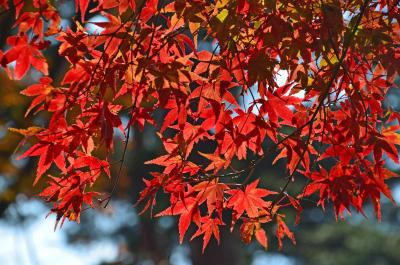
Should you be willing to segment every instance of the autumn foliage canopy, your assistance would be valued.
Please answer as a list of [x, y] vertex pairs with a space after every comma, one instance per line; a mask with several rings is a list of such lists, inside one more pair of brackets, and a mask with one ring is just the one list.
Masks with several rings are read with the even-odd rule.
[[[75, 0], [76, 14], [72, 26], [62, 26], [58, 6], [60, 1], [38, 0], [0, 0], [0, 13], [11, 12], [15, 15], [14, 31], [7, 39], [8, 46], [0, 52], [0, 68], [12, 79], [21, 80], [33, 70], [42, 74], [40, 79], [20, 92], [33, 100], [25, 113], [28, 120], [40, 113], [47, 113], [47, 126], [10, 129], [24, 136], [19, 158], [38, 157], [35, 185], [38, 181], [48, 184], [39, 195], [53, 206], [51, 210], [61, 223], [66, 219], [79, 221], [82, 211], [98, 202], [103, 206], [110, 201], [126, 161], [126, 152], [141, 152], [127, 147], [134, 127], [139, 132], [148, 126], [154, 129], [164, 148], [164, 154], [147, 162], [160, 170], [142, 176], [145, 185], [136, 204], [141, 210], [158, 216], [177, 215], [181, 243], [190, 225], [198, 230], [188, 238], [203, 237], [203, 250], [213, 236], [219, 242], [220, 229], [238, 230], [246, 244], [254, 239], [267, 249], [269, 235], [274, 233], [281, 249], [284, 236], [295, 242], [294, 234], [289, 230], [284, 211], [290, 207], [297, 212], [296, 223], [300, 222], [303, 199], [314, 195], [322, 208], [330, 201], [337, 219], [350, 210], [364, 214], [363, 206], [371, 202], [379, 220], [381, 196], [394, 200], [385, 181], [397, 175], [384, 166], [387, 159], [399, 163], [398, 146], [400, 142], [400, 115], [382, 103], [389, 89], [398, 89], [394, 83], [400, 68], [400, 14], [398, 1], [392, 0], [131, 0]], [[281, 172], [281, 188], [275, 191], [264, 184], [267, 176], [253, 175], [257, 165], [284, 160], [287, 170]], [[45, 50], [52, 45], [58, 45], [58, 53], [69, 65], [60, 82], [55, 82], [50, 76]], [[160, 193], [169, 197], [169, 206], [161, 211], [153, 211]], [[288, 194], [287, 187], [300, 179], [306, 183], [298, 194]], [[101, 178], [109, 178], [111, 192], [96, 190], [96, 182]], [[95, 15], [101, 15], [105, 20], [88, 20]], [[273, 224], [273, 232], [265, 228], [269, 223]], [[111, 155], [122, 158], [113, 161]]]

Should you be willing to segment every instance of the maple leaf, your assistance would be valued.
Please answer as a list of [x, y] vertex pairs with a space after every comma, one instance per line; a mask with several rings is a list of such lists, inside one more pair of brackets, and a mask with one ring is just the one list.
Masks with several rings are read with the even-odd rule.
[[59, 134], [63, 135], [66, 130], [67, 124], [65, 119], [59, 114], [53, 116], [50, 122], [49, 130], [42, 131], [35, 135], [40, 141], [34, 145], [16, 159], [21, 159], [34, 156], [39, 156], [39, 160], [37, 170], [36, 177], [34, 181], [34, 185], [38, 182], [41, 177], [50, 167], [54, 163], [61, 171], [65, 173], [67, 171], [65, 158], [67, 137], [61, 140], [57, 138]]
[[85, 17], [86, 11], [89, 5], [89, 0], [75, 0], [75, 7], [76, 13], [79, 9], [81, 16], [81, 21], [84, 21], [85, 19]]
[[4, 66], [15, 61], [16, 63], [14, 72], [14, 76], [16, 80], [20, 80], [26, 74], [29, 69], [30, 65], [31, 65], [45, 75], [48, 75], [48, 67], [47, 63], [45, 59], [39, 50], [43, 49], [42, 45], [46, 46], [49, 44], [48, 42], [41, 44], [34, 43], [33, 41], [29, 42], [26, 35], [20, 36], [12, 36], [7, 39], [7, 43], [13, 47], [7, 51], [3, 56], [0, 64]]
[[374, 157], [377, 162], [381, 159], [383, 151], [387, 154], [390, 159], [396, 163], [399, 163], [398, 151], [395, 145], [395, 144], [399, 145], [398, 136], [396, 136], [396, 128], [391, 127], [393, 128], [384, 129], [382, 135], [377, 135], [374, 140]]
[[145, 23], [157, 12], [158, 0], [148, 0], [150, 1], [145, 1], [145, 5], [140, 15], [140, 17], [143, 21]]
[[19, 15], [25, 4], [25, 1], [15, 0], [13, 0], [13, 2], [15, 9], [15, 17], [19, 17]]
[[8, 0], [0, 0], [0, 6], [4, 8], [6, 10], [8, 10], [9, 9]]
[[197, 200], [193, 197], [184, 197], [184, 200], [179, 200], [172, 202], [170, 207], [157, 214], [156, 217], [172, 215], [180, 215], [179, 220], [179, 240], [181, 244], [186, 233], [192, 220], [199, 225], [200, 223], [200, 217]]
[[112, 148], [113, 144], [112, 145], [113, 141], [114, 127], [119, 127], [122, 132], [124, 132], [123, 128], [122, 127], [122, 123], [117, 115], [114, 114], [110, 112], [108, 108], [103, 108], [104, 110], [100, 119], [101, 127], [101, 137], [104, 142], [105, 142], [106, 146], [108, 149]]
[[247, 216], [251, 218], [259, 217], [261, 211], [268, 207], [271, 203], [263, 199], [264, 197], [277, 193], [266, 189], [256, 188], [260, 180], [258, 179], [246, 186], [244, 190], [240, 189], [236, 189], [228, 190], [227, 193], [231, 195], [227, 203], [227, 206], [233, 209], [235, 213], [234, 214], [236, 220], [246, 212]]
[[149, 161], [144, 162], [146, 163], [144, 164], [153, 164], [162, 166], [166, 167], [164, 171], [164, 173], [169, 173], [175, 168], [183, 164], [182, 158], [178, 155], [165, 155]]
[[87, 167], [92, 171], [92, 175], [97, 175], [103, 170], [109, 178], [111, 177], [110, 172], [110, 166], [108, 162], [104, 160], [99, 159], [96, 157], [86, 155], [82, 155], [77, 158], [73, 163], [74, 168], [77, 169]]
[[204, 253], [205, 250], [211, 238], [212, 234], [216, 239], [219, 245], [220, 239], [219, 225], [224, 225], [224, 223], [218, 218], [211, 218], [207, 216], [201, 218], [201, 224], [198, 229], [195, 233], [191, 238], [191, 240], [201, 235], [203, 235], [203, 243], [202, 252]]
[[277, 236], [279, 249], [282, 249], [283, 245], [282, 239], [286, 236], [291, 240], [293, 244], [296, 244], [296, 241], [294, 235], [289, 229], [283, 220], [283, 218], [282, 217], [278, 215], [276, 219], [277, 219], [277, 223], [276, 236]]
[[206, 158], [212, 162], [205, 168], [205, 171], [213, 170], [215, 174], [217, 172], [222, 168], [225, 168], [225, 170], [228, 166], [228, 164], [226, 160], [222, 158], [218, 155], [212, 154], [207, 154], [200, 152], [198, 152], [200, 155]]
[[244, 221], [240, 228], [241, 235], [242, 241], [248, 244], [251, 242], [253, 235], [254, 235], [256, 239], [260, 244], [266, 251], [268, 248], [268, 239], [265, 231], [261, 226], [260, 222]]
[[268, 92], [266, 95], [268, 99], [269, 100], [259, 100], [262, 104], [261, 108], [264, 112], [268, 114], [268, 117], [269, 121], [275, 124], [279, 124], [278, 122], [278, 118], [280, 118], [284, 120], [285, 121], [290, 121], [294, 115], [288, 106], [286, 106], [287, 102], [283, 99], [278, 97], [273, 94]]
[[121, 119], [117, 114], [120, 108], [118, 105], [113, 105], [106, 102], [101, 102], [99, 105], [95, 106], [89, 111], [83, 114], [83, 116], [92, 116], [91, 123], [90, 121], [92, 127], [100, 129], [100, 135], [101, 141], [105, 143], [105, 145], [108, 150], [112, 149], [113, 145], [114, 128], [118, 128], [125, 136], [125, 131], [122, 125]]
[[194, 190], [198, 192], [197, 199], [199, 204], [201, 204], [205, 201], [207, 201], [207, 207], [209, 214], [213, 214], [211, 213], [217, 208], [221, 208], [222, 205], [224, 200], [224, 192], [229, 188], [226, 184], [222, 183], [221, 183], [216, 179], [214, 180], [201, 182], [193, 187], [193, 191]]
[[55, 163], [59, 169], [65, 172], [66, 171], [65, 164], [65, 158], [63, 154], [63, 147], [58, 145], [54, 145], [50, 142], [40, 142], [34, 145], [17, 159], [21, 159], [30, 156], [40, 156], [37, 171], [35, 180], [33, 184], [35, 185], [39, 180], [42, 175], [48, 170], [53, 163]]
[[40, 84], [35, 84], [28, 87], [20, 92], [22, 94], [28, 96], [36, 96], [36, 98], [32, 100], [31, 104], [27, 110], [25, 114], [25, 117], [30, 113], [32, 109], [36, 107], [44, 101], [46, 101], [47, 98], [53, 90], [53, 88], [50, 84], [52, 83], [52, 79], [47, 77], [42, 77], [40, 80]]
[[64, 172], [66, 172], [65, 162], [64, 149], [63, 145], [58, 145], [51, 142], [42, 141], [33, 146], [24, 153], [17, 159], [20, 159], [32, 156], [40, 156], [38, 164], [36, 177], [34, 181], [34, 186], [38, 182], [40, 178], [50, 167], [54, 162], [58, 168]]
[[44, 129], [43, 127], [31, 126], [33, 127], [29, 127], [26, 129], [20, 129], [12, 128], [8, 128], [9, 131], [15, 132], [25, 136], [32, 136], [36, 135], [36, 134]]
[[98, 0], [99, 4], [98, 7], [93, 10], [94, 11], [108, 9], [118, 7], [119, 13], [121, 14], [128, 10], [129, 7], [131, 10], [135, 10], [136, 6], [136, 1], [134, 0]]
[[24, 136], [24, 139], [20, 141], [17, 147], [15, 148], [14, 153], [16, 153], [20, 148], [22, 146], [25, 144], [28, 137], [34, 136], [41, 131], [45, 129], [44, 128], [35, 126], [31, 126], [26, 129], [20, 129], [12, 128], [8, 128], [9, 131], [18, 133]]

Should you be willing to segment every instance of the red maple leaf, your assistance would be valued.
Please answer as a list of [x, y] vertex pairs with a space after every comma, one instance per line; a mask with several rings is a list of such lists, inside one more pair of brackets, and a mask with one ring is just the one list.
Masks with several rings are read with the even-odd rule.
[[231, 195], [227, 203], [227, 207], [233, 208], [236, 221], [244, 213], [246, 213], [248, 217], [253, 218], [259, 217], [260, 213], [262, 212], [271, 205], [271, 202], [266, 201], [262, 198], [277, 193], [266, 189], [260, 188], [256, 188], [260, 180], [259, 179], [246, 186], [245, 190], [239, 189], [233, 189], [226, 192]]
[[31, 65], [45, 75], [48, 75], [48, 66], [46, 61], [40, 51], [47, 46], [48, 46], [49, 42], [37, 43], [33, 40], [29, 42], [26, 34], [21, 36], [12, 36], [7, 39], [7, 43], [13, 47], [5, 53], [2, 58], [1, 63], [4, 67], [10, 63], [16, 62], [14, 73], [14, 79], [19, 80], [28, 72], [30, 65]]
[[198, 228], [198, 229], [195, 233], [191, 238], [191, 240], [201, 235], [203, 235], [203, 243], [202, 252], [204, 253], [205, 249], [207, 246], [211, 238], [212, 234], [216, 239], [219, 245], [220, 239], [219, 226], [225, 224], [218, 218], [211, 218], [208, 216], [206, 216], [201, 218], [201, 224]]

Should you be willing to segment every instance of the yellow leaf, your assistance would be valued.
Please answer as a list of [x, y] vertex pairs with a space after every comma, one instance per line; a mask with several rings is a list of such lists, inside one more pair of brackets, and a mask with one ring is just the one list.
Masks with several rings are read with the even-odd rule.
[[25, 136], [32, 136], [43, 130], [45, 128], [33, 126], [26, 129], [8, 128], [9, 131], [18, 133]]
[[229, 13], [230, 12], [226, 9], [223, 9], [216, 17], [223, 23], [227, 17]]

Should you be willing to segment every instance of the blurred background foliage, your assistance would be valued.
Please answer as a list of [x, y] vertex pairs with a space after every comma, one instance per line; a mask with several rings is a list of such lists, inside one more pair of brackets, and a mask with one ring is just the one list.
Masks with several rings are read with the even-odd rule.
[[[378, 224], [372, 213], [372, 207], [367, 207], [366, 211], [368, 219], [358, 215], [350, 216], [336, 222], [330, 206], [325, 213], [317, 206], [315, 201], [303, 201], [304, 210], [299, 227], [294, 227], [294, 213], [288, 212], [297, 240], [297, 245], [293, 246], [287, 240], [283, 250], [279, 253], [273, 234], [273, 227], [269, 227], [270, 249], [267, 253], [260, 249], [256, 244], [247, 246], [242, 243], [237, 233], [226, 231], [222, 232], [222, 242], [219, 247], [214, 240], [208, 247], [205, 254], [201, 255], [201, 240], [197, 239], [190, 243], [178, 244], [176, 219], [169, 217], [151, 219], [148, 213], [140, 216], [136, 214], [141, 210], [132, 207], [143, 185], [142, 180], [148, 173], [158, 169], [144, 165], [144, 161], [151, 159], [162, 152], [161, 146], [150, 127], [146, 127], [143, 134], [134, 129], [134, 136], [129, 145], [129, 151], [126, 161], [126, 170], [118, 183], [117, 191], [108, 207], [86, 211], [82, 216], [81, 224], [68, 224], [60, 231], [53, 232], [54, 218], [45, 219], [47, 209], [42, 202], [37, 201], [35, 195], [41, 188], [40, 184], [32, 186], [36, 160], [15, 160], [19, 151], [15, 152], [22, 138], [18, 134], [9, 132], [8, 128], [26, 128], [33, 125], [39, 126], [47, 121], [44, 114], [33, 117], [23, 118], [30, 100], [19, 94], [20, 90], [30, 83], [37, 81], [40, 75], [32, 69], [31, 74], [18, 83], [9, 80], [5, 72], [0, 70], [0, 232], [20, 230], [22, 239], [17, 234], [3, 239], [2, 244], [9, 245], [0, 254], [0, 264], [33, 264], [62, 264], [63, 255], [59, 260], [47, 260], [43, 251], [47, 251], [46, 245], [41, 243], [40, 237], [56, 237], [62, 234], [68, 245], [78, 247], [83, 259], [89, 252], [88, 248], [105, 241], [113, 250], [111, 257], [102, 248], [91, 254], [93, 258], [80, 264], [119, 265], [129, 264], [154, 265], [213, 265], [251, 265], [272, 264], [287, 265], [292, 264], [327, 265], [400, 265], [400, 211], [387, 200], [383, 200], [383, 222]], [[258, 167], [254, 175], [261, 176], [265, 186], [278, 190], [284, 183], [284, 174], [283, 160], [272, 168], [270, 160]], [[57, 54], [57, 43], [54, 43], [47, 52], [52, 77], [59, 82], [67, 64]], [[7, 35], [12, 34], [13, 15], [5, 13], [0, 18], [0, 47], [7, 49], [5, 42]], [[73, 27], [73, 1], [66, 1], [57, 2], [63, 16], [63, 26]], [[400, 111], [400, 92], [393, 89], [386, 100], [387, 106]], [[112, 182], [105, 177], [98, 188], [106, 191], [111, 189]], [[391, 184], [396, 200], [400, 203], [400, 187], [395, 182]], [[26, 246], [27, 260], [22, 259], [18, 253], [22, 243]], [[304, 183], [297, 183], [290, 186], [289, 192], [302, 190]], [[165, 207], [164, 198], [160, 195], [155, 213]], [[41, 234], [35, 233], [39, 223], [46, 223]], [[116, 155], [121, 154], [122, 141], [117, 140]], [[204, 47], [210, 46], [210, 43], [203, 43]], [[60, 246], [67, 251], [67, 245]], [[16, 243], [11, 242], [14, 236]]]

